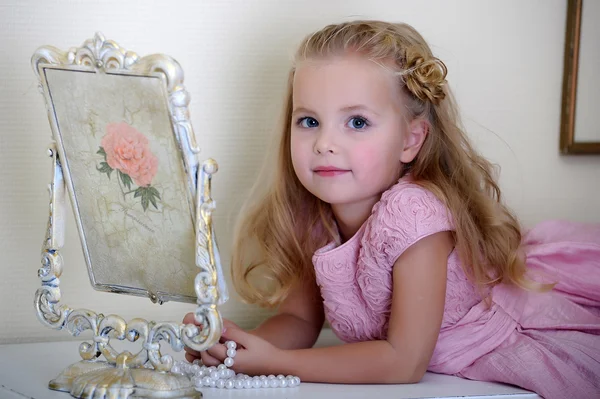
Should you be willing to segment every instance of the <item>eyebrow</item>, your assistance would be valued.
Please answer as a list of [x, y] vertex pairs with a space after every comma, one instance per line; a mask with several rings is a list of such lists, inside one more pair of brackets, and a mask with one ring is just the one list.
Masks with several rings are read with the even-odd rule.
[[358, 111], [367, 111], [372, 113], [378, 116], [381, 116], [375, 110], [370, 108], [365, 105], [359, 104], [360, 105], [348, 106], [343, 108], [340, 110], [345, 112]]
[[[380, 116], [380, 114], [374, 110], [362, 104], [357, 105], [347, 106], [340, 109], [340, 111], [344, 112], [361, 111], [367, 111], [372, 113], [378, 116]], [[306, 108], [302, 107], [294, 108], [292, 114], [305, 113], [313, 113], [314, 115], [314, 112]]]

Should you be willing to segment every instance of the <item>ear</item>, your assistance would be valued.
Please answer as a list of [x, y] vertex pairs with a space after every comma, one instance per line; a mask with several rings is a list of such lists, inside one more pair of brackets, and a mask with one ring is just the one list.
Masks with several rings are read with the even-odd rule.
[[414, 119], [409, 123], [404, 142], [404, 146], [400, 156], [400, 161], [405, 164], [412, 162], [419, 152], [429, 131], [429, 124], [426, 120], [420, 119]]

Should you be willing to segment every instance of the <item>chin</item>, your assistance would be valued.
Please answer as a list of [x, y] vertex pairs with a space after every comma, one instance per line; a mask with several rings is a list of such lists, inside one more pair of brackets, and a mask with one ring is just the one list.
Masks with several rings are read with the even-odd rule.
[[334, 194], [330, 192], [326, 192], [323, 190], [319, 190], [312, 187], [304, 187], [313, 195], [322, 201], [332, 205], [332, 201], [336, 201], [337, 197], [339, 197], [339, 195], [334, 195]]
[[315, 191], [311, 193], [324, 202], [333, 205], [337, 205], [346, 204], [350, 202], [353, 202], [349, 195], [343, 193], [338, 191], [337, 192], [329, 191], [325, 192], [322, 190], [318, 191]]
[[358, 189], [348, 184], [340, 184], [334, 181], [327, 185], [322, 184], [315, 184], [309, 181], [304, 187], [312, 194], [322, 201], [331, 205], [341, 205], [355, 202], [360, 199], [361, 195], [355, 191]]

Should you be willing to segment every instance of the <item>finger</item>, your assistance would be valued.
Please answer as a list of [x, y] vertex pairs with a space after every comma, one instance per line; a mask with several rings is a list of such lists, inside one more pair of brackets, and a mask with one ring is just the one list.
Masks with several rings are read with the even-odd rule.
[[194, 314], [190, 312], [191, 313], [188, 313], [184, 316], [183, 321], [184, 324], [192, 324], [195, 320]]
[[211, 366], [217, 366], [222, 363], [217, 359], [212, 356], [207, 352], [206, 351], [201, 353], [201, 356], [202, 364], [210, 367]]
[[193, 361], [201, 357], [199, 356], [201, 355], [195, 356], [189, 353], [186, 353], [185, 356], [185, 358], [188, 362], [193, 363]]
[[231, 340], [246, 348], [250, 347], [252, 342], [255, 337], [251, 334], [248, 333], [241, 329], [237, 328], [229, 328], [222, 336], [227, 340]]
[[190, 348], [186, 346], [184, 349], [186, 353], [193, 357], [197, 358], [200, 357], [200, 352], [197, 351]]
[[183, 324], [191, 324], [196, 325], [201, 327], [202, 325], [196, 322], [195, 316], [194, 313], [188, 313], [184, 316], [183, 320]]
[[225, 345], [219, 344], [215, 344], [217, 345], [214, 345], [206, 351], [213, 357], [222, 361], [227, 357], [227, 349]]
[[239, 326], [230, 320], [226, 319], [223, 319], [223, 322], [224, 330], [226, 330], [230, 328], [234, 328], [241, 329]]

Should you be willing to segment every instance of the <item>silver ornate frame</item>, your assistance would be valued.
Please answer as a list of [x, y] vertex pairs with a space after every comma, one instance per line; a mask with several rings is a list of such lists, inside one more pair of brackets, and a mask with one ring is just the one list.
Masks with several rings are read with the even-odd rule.
[[[86, 40], [82, 46], [65, 52], [51, 46], [37, 48], [30, 61], [39, 81], [39, 88], [44, 97], [54, 139], [47, 153], [52, 159], [52, 181], [49, 186], [50, 200], [49, 216], [45, 238], [42, 247], [42, 266], [38, 272], [42, 285], [36, 292], [34, 304], [38, 318], [47, 327], [58, 330], [65, 329], [75, 337], [85, 330], [92, 330], [93, 342], [80, 343], [79, 352], [83, 360], [70, 366], [48, 384], [50, 389], [69, 391], [72, 396], [83, 398], [126, 398], [130, 396], [141, 396], [151, 398], [195, 398], [202, 395], [194, 389], [188, 377], [170, 372], [174, 358], [160, 353], [160, 341], [164, 340], [176, 351], [181, 351], [185, 345], [197, 351], [205, 350], [217, 342], [221, 336], [222, 322], [217, 306], [228, 300], [212, 219], [215, 204], [211, 196], [211, 180], [218, 164], [210, 158], [200, 165], [197, 155], [199, 151], [189, 117], [188, 105], [191, 99], [183, 85], [183, 70], [175, 60], [165, 55], [155, 54], [141, 58], [98, 33], [93, 39]], [[61, 295], [59, 278], [62, 273], [63, 263], [60, 251], [64, 244], [64, 232], [67, 188], [73, 201], [74, 195], [72, 184], [61, 163], [65, 156], [58, 142], [57, 124], [47, 86], [43, 77], [44, 68], [57, 68], [68, 69], [153, 76], [161, 74], [166, 85], [173, 128], [182, 154], [189, 187], [196, 236], [196, 264], [200, 269], [195, 279], [194, 285], [197, 301], [195, 320], [198, 326], [169, 322], [157, 322], [136, 318], [128, 322], [116, 315], [105, 315], [85, 309], [75, 309], [60, 303]], [[142, 341], [142, 347], [138, 353], [119, 352], [109, 343], [111, 338], [119, 340]], [[152, 301], [162, 303], [164, 299], [153, 293], [146, 293]], [[107, 361], [98, 360], [102, 354]]]

